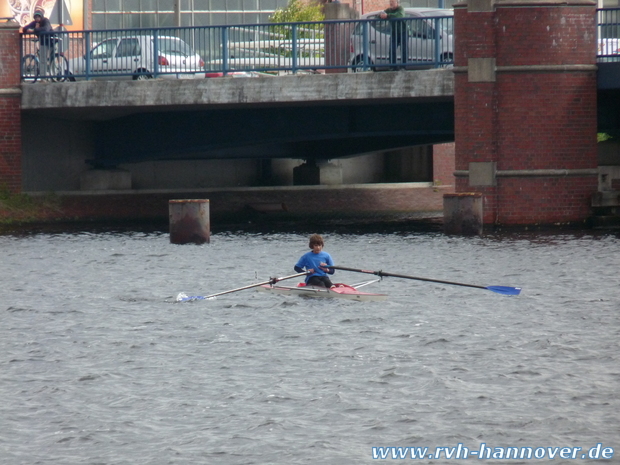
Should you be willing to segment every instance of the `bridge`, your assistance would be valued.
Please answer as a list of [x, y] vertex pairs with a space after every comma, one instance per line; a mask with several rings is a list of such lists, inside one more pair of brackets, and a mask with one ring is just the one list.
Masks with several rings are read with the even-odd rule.
[[[464, 68], [460, 65], [453, 68], [400, 72], [355, 73], [294, 75], [267, 78], [183, 80], [116, 81], [22, 84], [20, 97], [24, 156], [24, 187], [50, 188], [73, 178], [73, 186], [86, 161], [93, 167], [108, 168], [148, 163], [185, 162], [189, 171], [197, 171], [195, 163], [202, 162], [199, 171], [212, 171], [210, 180], [229, 176], [228, 172], [241, 172], [249, 161], [278, 160], [292, 159], [319, 160], [347, 159], [374, 152], [453, 141], [455, 137], [455, 73], [462, 73]], [[598, 77], [599, 109], [599, 131], [618, 131], [618, 63], [607, 53], [600, 57]], [[597, 68], [590, 65], [569, 65], [565, 71], [572, 73], [590, 73]], [[48, 147], [41, 148], [40, 140], [49, 141]], [[531, 72], [541, 72], [542, 68], [533, 66]], [[513, 72], [515, 67], [506, 67], [506, 72]], [[470, 65], [469, 74], [476, 72]], [[561, 71], [556, 65], [554, 73]]]
[[[97, 145], [87, 161], [95, 167], [108, 167], [151, 160], [281, 158], [318, 159], [338, 159], [376, 151], [452, 141], [454, 137], [453, 111], [454, 77], [450, 67], [428, 71], [310, 75], [288, 75], [275, 78], [240, 79], [154, 80], [147, 84], [117, 81], [89, 81], [54, 86], [22, 85], [22, 117], [49, 115], [48, 120], [92, 121]], [[295, 51], [311, 46], [323, 52], [322, 59], [313, 54], [282, 64], [280, 69], [295, 72], [310, 69], [317, 59], [328, 72], [342, 65], [352, 70], [347, 51], [342, 51], [352, 30], [374, 31], [376, 21], [339, 21], [269, 25], [225, 26], [194, 28], [155, 29], [149, 33], [159, 36], [180, 36], [195, 44], [218, 43], [224, 52], [221, 60], [209, 60], [209, 68], [226, 73], [231, 71], [232, 54], [242, 46], [248, 49], [274, 49], [274, 41]], [[620, 66], [617, 39], [605, 38], [617, 33], [619, 9], [605, 9], [598, 12], [599, 47], [599, 120], [602, 132], [616, 128]], [[61, 42], [71, 44], [70, 56], [85, 56], [85, 72], [94, 73], [87, 46], [95, 38], [100, 41], [108, 40], [120, 31], [56, 32]], [[244, 71], [274, 71], [273, 62], [260, 61], [255, 57], [238, 65]], [[448, 47], [439, 37], [435, 41], [432, 66], [446, 66], [440, 58], [442, 47]], [[445, 30], [452, 17], [437, 17], [435, 30]], [[274, 27], [281, 34], [283, 30], [296, 39], [274, 40]], [[411, 30], [423, 29], [417, 23], [427, 21], [417, 18], [409, 20]], [[32, 42], [24, 41], [24, 53], [31, 52]], [[134, 36], [145, 32], [127, 30], [123, 35]], [[119, 77], [119, 70], [109, 70], [109, 78]], [[369, 52], [367, 39], [362, 52], [367, 58]]]
[[27, 124], [30, 118], [47, 120], [49, 125], [58, 125], [58, 132], [67, 134], [62, 127], [64, 120], [78, 124], [91, 123], [97, 144], [90, 163], [99, 167], [153, 160], [267, 158], [335, 159], [395, 148], [454, 141], [453, 91], [453, 72], [447, 69], [425, 71], [314, 75], [291, 75], [274, 78], [179, 80], [153, 80], [146, 82], [120, 81], [97, 81], [56, 84], [26, 85], [22, 87], [22, 116]]
[[[288, 75], [275, 78], [238, 78], [204, 79], [205, 80], [88, 81], [60, 84], [23, 85], [21, 97], [25, 149], [31, 147], [31, 142], [41, 138], [50, 141], [49, 148], [43, 150], [32, 142], [33, 153], [24, 153], [25, 160], [33, 157], [45, 166], [50, 160], [63, 160], [80, 146], [80, 161], [76, 157], [68, 164], [75, 167], [70, 174], [73, 188], [79, 187], [79, 172], [85, 161], [92, 168], [116, 168], [122, 165], [144, 162], [189, 161], [189, 160], [265, 160], [266, 159], [334, 160], [407, 147], [454, 142], [454, 72], [449, 68], [410, 72]], [[599, 132], [613, 133], [620, 128], [620, 63], [599, 63]], [[46, 169], [41, 174], [26, 174], [26, 181], [31, 180], [31, 190], [59, 189]], [[93, 141], [84, 145], [84, 134], [91, 134]], [[67, 173], [59, 176], [58, 182], [67, 182]]]

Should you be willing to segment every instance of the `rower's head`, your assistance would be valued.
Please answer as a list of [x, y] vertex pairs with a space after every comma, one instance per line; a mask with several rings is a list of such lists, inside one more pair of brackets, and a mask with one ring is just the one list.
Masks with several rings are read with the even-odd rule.
[[[322, 249], [324, 245], [324, 241], [321, 235], [317, 234], [314, 234], [310, 236], [309, 243], [309, 248], [316, 252], [317, 254]], [[317, 250], [318, 247], [318, 252]]]

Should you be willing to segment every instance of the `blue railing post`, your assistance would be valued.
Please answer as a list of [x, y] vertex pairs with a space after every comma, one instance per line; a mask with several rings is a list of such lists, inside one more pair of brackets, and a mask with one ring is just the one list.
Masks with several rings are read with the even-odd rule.
[[153, 53], [154, 55], [153, 60], [154, 72], [153, 76], [154, 78], [158, 77], [159, 71], [158, 51], [159, 47], [158, 48], [159, 42], [159, 37], [158, 32], [160, 32], [157, 29], [153, 30], [153, 42], [154, 40], [153, 49]]
[[291, 46], [292, 52], [292, 69], [293, 75], [297, 73], [298, 60], [297, 59], [297, 25], [295, 22], [292, 26], [292, 48]]
[[369, 26], [368, 21], [364, 21], [362, 29], [363, 47], [363, 70], [368, 72], [369, 66]]
[[441, 18], [435, 18], [433, 22], [434, 28], [434, 59], [435, 67], [440, 67], [441, 65], [441, 28], [440, 30], [441, 24]]
[[90, 31], [85, 31], [85, 60], [86, 61], [85, 66], [86, 80], [90, 80], [91, 76], [91, 49], [92, 37]]
[[[410, 63], [410, 59], [411, 51], [409, 46], [409, 42], [410, 34], [412, 30], [411, 26], [412, 20], [406, 17], [403, 21], [404, 27], [403, 25], [404, 31], [404, 38], [407, 43], [407, 52], [405, 57], [405, 62], [401, 63], [404, 69], [406, 69], [406, 66]], [[401, 47], [403, 46], [401, 40]], [[401, 51], [401, 56], [403, 55]]]
[[25, 78], [24, 73], [24, 69], [23, 62], [24, 64], [23, 57], [25, 56], [24, 43], [24, 34], [22, 34], [21, 37], [19, 49], [20, 53], [20, 78], [23, 79]]
[[223, 26], [222, 29], [222, 70], [225, 77], [229, 70], [229, 63], [228, 43], [229, 41], [228, 26]]

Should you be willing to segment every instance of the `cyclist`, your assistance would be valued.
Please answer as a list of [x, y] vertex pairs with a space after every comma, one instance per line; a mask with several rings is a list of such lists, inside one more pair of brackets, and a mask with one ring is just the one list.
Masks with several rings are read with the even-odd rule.
[[53, 29], [51, 23], [48, 18], [45, 17], [41, 9], [37, 9], [33, 16], [34, 21], [23, 27], [23, 33], [32, 32], [39, 38], [40, 45], [39, 49], [40, 65], [40, 75], [47, 78], [48, 70], [48, 64], [50, 56], [53, 51], [52, 34]]

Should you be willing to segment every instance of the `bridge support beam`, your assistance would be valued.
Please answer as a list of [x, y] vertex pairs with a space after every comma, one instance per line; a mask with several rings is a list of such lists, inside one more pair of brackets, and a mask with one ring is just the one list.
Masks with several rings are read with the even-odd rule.
[[481, 192], [484, 200], [483, 223], [501, 225], [579, 223], [591, 217], [591, 198], [597, 190], [596, 104], [597, 94], [596, 71], [596, 3], [586, 0], [559, 2], [547, 0], [470, 0], [455, 7], [455, 36], [459, 38], [455, 45], [455, 122], [456, 192]]
[[21, 121], [20, 56], [20, 45], [19, 24], [11, 19], [0, 24], [0, 157], [0, 188], [5, 188], [14, 193], [22, 192], [22, 154]]
[[327, 162], [322, 160], [318, 162], [315, 160], [309, 160], [293, 169], [293, 185], [341, 185], [343, 181], [343, 172], [341, 164], [337, 162]]
[[130, 190], [132, 187], [131, 174], [128, 170], [112, 169], [94, 169], [83, 172], [80, 177], [80, 189], [85, 191], [100, 190]]

